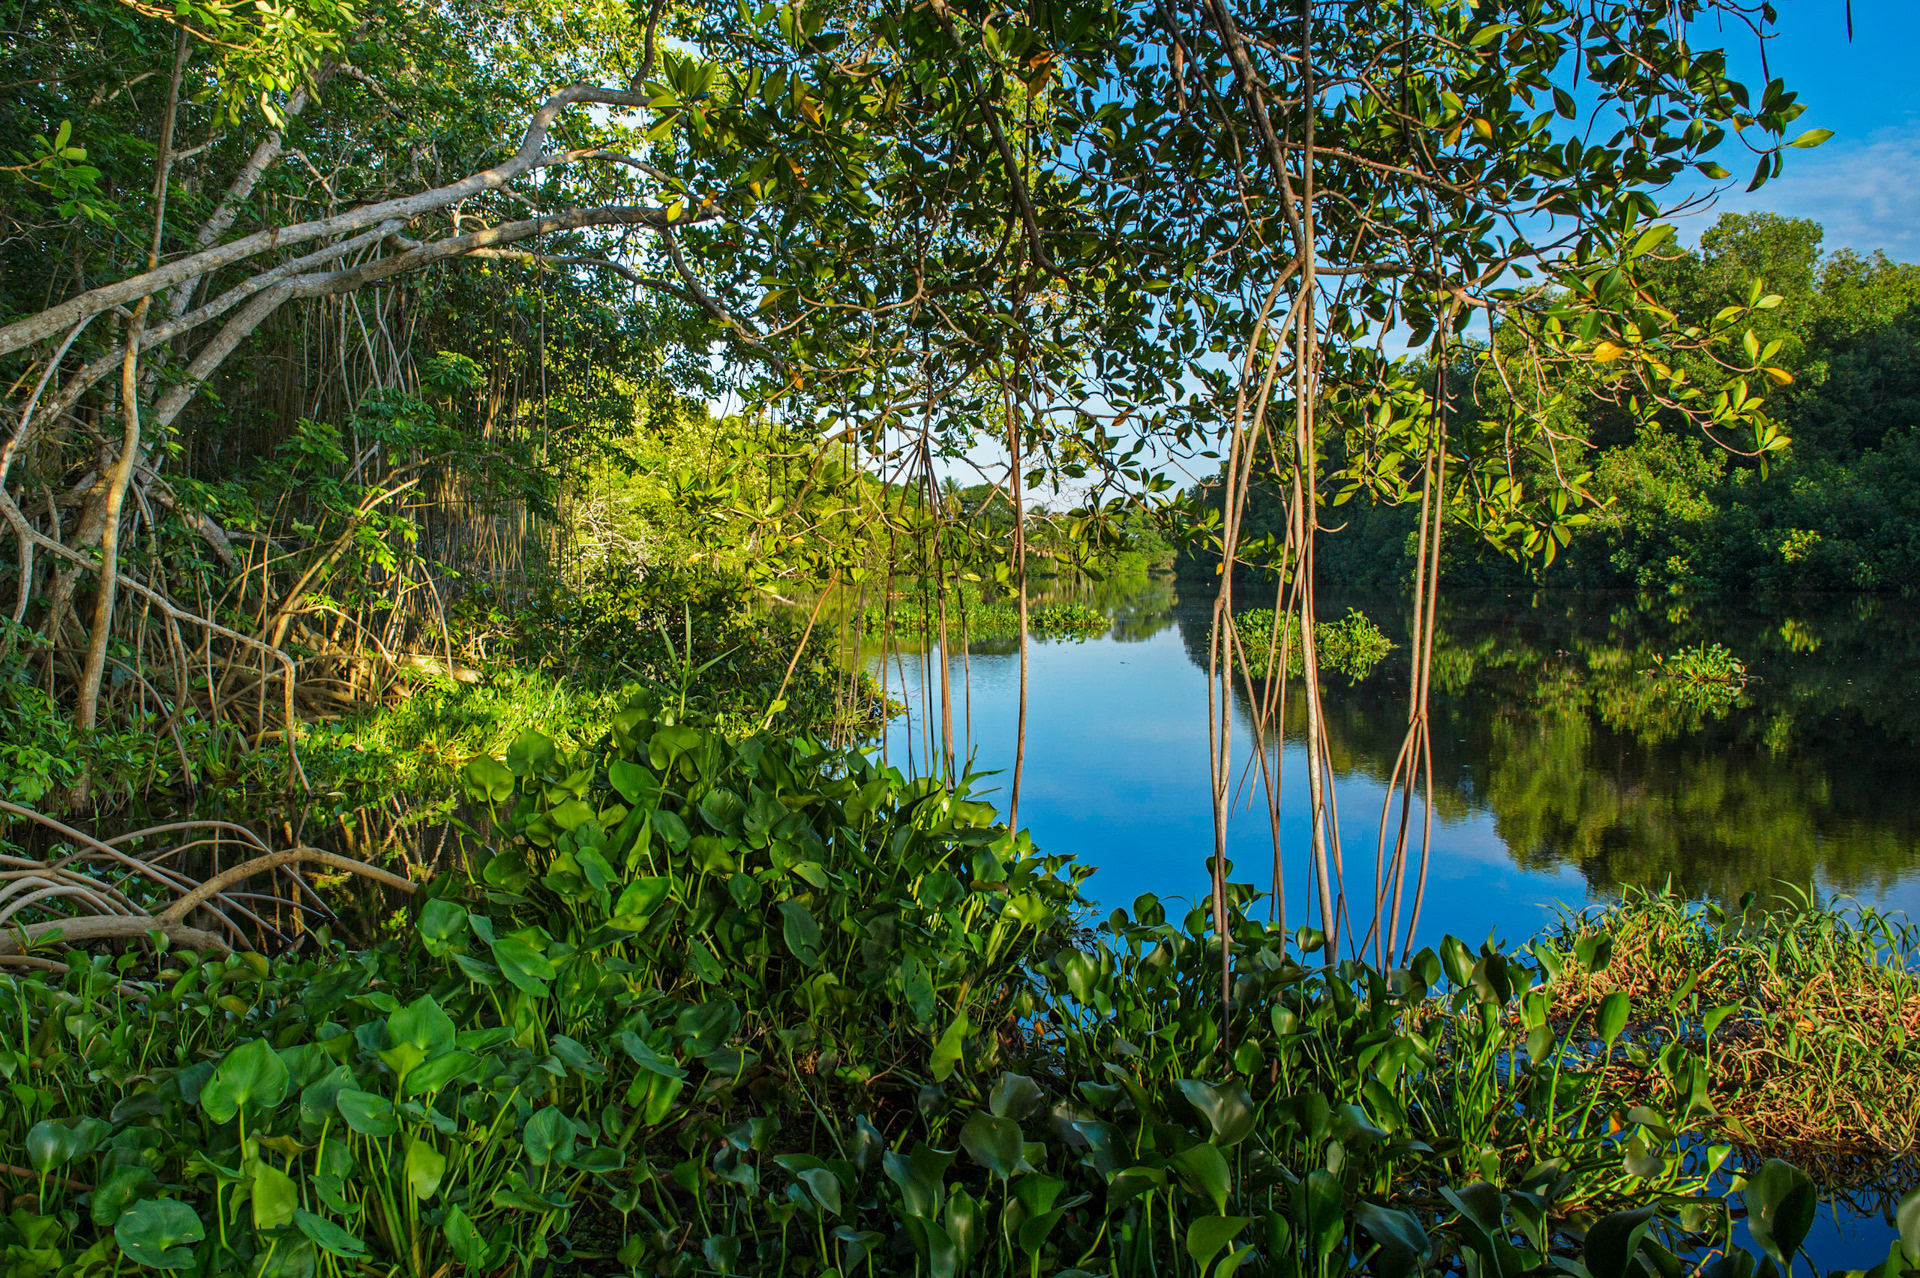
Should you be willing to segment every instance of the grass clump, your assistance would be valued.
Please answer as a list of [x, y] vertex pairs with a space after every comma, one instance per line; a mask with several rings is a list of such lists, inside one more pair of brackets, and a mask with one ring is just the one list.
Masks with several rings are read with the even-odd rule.
[[[1647, 1076], [1652, 1061], [1675, 1044], [1698, 1053], [1709, 1069], [1706, 1095], [1722, 1128], [1757, 1156], [1783, 1155], [1816, 1169], [1829, 1186], [1860, 1185], [1899, 1176], [1920, 1146], [1920, 931], [1900, 918], [1864, 908], [1817, 908], [1805, 900], [1761, 906], [1751, 895], [1737, 910], [1688, 901], [1657, 891], [1631, 890], [1613, 905], [1564, 919], [1539, 946], [1566, 969], [1552, 1008], [1557, 1020], [1624, 1014], [1630, 1049], [1616, 1067], [1626, 1088]], [[1598, 952], [1610, 960], [1590, 971], [1587, 962]]]

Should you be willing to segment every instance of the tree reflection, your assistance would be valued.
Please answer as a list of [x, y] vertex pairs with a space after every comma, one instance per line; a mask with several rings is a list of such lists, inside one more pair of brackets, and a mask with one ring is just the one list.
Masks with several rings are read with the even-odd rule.
[[[1455, 821], [1486, 811], [1515, 863], [1532, 870], [1574, 866], [1598, 894], [1632, 883], [1730, 899], [1751, 888], [1819, 882], [1843, 893], [1882, 891], [1920, 866], [1920, 803], [1911, 776], [1920, 736], [1920, 703], [1909, 677], [1920, 645], [1920, 611], [1899, 601], [1854, 598], [1682, 601], [1658, 597], [1470, 595], [1442, 601], [1432, 709], [1437, 816]], [[1404, 731], [1406, 684], [1400, 661], [1390, 658], [1369, 678], [1324, 677], [1335, 772], [1383, 782]], [[1744, 685], [1688, 685], [1658, 673], [1659, 661], [1685, 647], [1715, 643], [1737, 654], [1751, 677]], [[1181, 612], [1179, 621], [1188, 654], [1204, 661], [1206, 619]], [[1399, 643], [1405, 626], [1388, 601], [1361, 605]], [[1286, 726], [1292, 741], [1304, 730], [1304, 700], [1290, 687]], [[1333, 616], [1351, 601], [1328, 600]]]

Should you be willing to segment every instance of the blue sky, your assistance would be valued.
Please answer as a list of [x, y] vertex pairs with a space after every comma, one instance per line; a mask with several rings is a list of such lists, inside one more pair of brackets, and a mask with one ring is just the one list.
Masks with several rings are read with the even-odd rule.
[[[1808, 108], [1792, 129], [1831, 128], [1836, 135], [1817, 150], [1789, 150], [1784, 174], [1751, 195], [1743, 193], [1746, 176], [1731, 153], [1723, 162], [1741, 176], [1709, 212], [1686, 220], [1682, 238], [1694, 241], [1720, 210], [1765, 210], [1815, 219], [1826, 227], [1825, 248], [1849, 247], [1865, 253], [1880, 248], [1899, 260], [1920, 261], [1920, 78], [1913, 63], [1920, 52], [1920, 0], [1853, 0], [1853, 40], [1847, 41], [1845, 0], [1776, 0], [1780, 35], [1767, 46], [1768, 69], [1797, 93]], [[1758, 91], [1763, 82], [1752, 36], [1729, 29], [1726, 43], [1740, 77]], [[1709, 33], [1696, 28], [1695, 45], [1707, 43]]]

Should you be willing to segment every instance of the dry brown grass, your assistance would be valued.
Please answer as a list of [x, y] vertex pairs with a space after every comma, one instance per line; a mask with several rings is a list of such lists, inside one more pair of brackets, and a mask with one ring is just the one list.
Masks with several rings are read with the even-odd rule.
[[[1920, 981], [1914, 971], [1920, 937], [1904, 920], [1864, 910], [1778, 909], [1722, 913], [1654, 894], [1637, 894], [1608, 909], [1565, 921], [1545, 945], [1563, 964], [1551, 1015], [1561, 1027], [1591, 1018], [1608, 994], [1624, 990], [1631, 1005], [1626, 1038], [1654, 1050], [1678, 1038], [1706, 1057], [1710, 1070], [1710, 1099], [1728, 1136], [1759, 1153], [1787, 1157], [1835, 1186], [1911, 1180], [1920, 1161]], [[1616, 1053], [1618, 1083], [1629, 1089], [1653, 1086], [1648, 1070]], [[1611, 960], [1589, 972], [1578, 950], [1610, 937]], [[1704, 1023], [1715, 1008], [1730, 1008], [1708, 1038]]]

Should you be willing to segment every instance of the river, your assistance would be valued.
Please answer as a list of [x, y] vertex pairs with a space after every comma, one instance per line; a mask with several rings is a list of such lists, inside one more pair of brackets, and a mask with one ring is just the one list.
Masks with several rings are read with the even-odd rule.
[[[1797, 891], [1920, 915], [1920, 792], [1911, 781], [1920, 750], [1920, 694], [1913, 683], [1920, 613], [1910, 602], [1870, 597], [1676, 599], [1664, 596], [1460, 593], [1441, 601], [1431, 707], [1436, 787], [1432, 855], [1417, 944], [1434, 944], [1445, 934], [1522, 943], [1563, 909], [1577, 909], [1636, 884], [1735, 901], [1746, 891]], [[1041, 848], [1098, 867], [1086, 890], [1104, 912], [1146, 893], [1191, 904], [1205, 897], [1212, 828], [1208, 781], [1206, 648], [1212, 585], [1151, 577], [1078, 589], [1114, 621], [1103, 637], [1030, 642], [1027, 737], [1019, 816]], [[1407, 629], [1399, 600], [1323, 600], [1323, 621], [1357, 606], [1399, 645], [1365, 677], [1323, 676], [1340, 825], [1357, 911], [1368, 912], [1384, 787], [1407, 724]], [[1002, 641], [949, 655], [957, 751], [996, 776], [981, 782], [1004, 807], [1014, 758], [1019, 684], [1017, 648]], [[1295, 682], [1281, 780], [1282, 879], [1289, 923], [1310, 922], [1303, 709]], [[1234, 879], [1271, 891], [1273, 844], [1264, 794], [1245, 777], [1253, 730], [1246, 696], [1235, 696], [1236, 804], [1228, 844]], [[938, 650], [892, 654], [887, 682], [908, 708], [887, 731], [887, 758], [904, 769], [926, 766], [930, 672], [938, 670]], [[1657, 658], [1717, 642], [1746, 667], [1746, 685], [1677, 696], [1654, 671]]]
[[[1694, 598], [1547, 593], [1458, 593], [1441, 600], [1431, 707], [1436, 785], [1432, 858], [1416, 944], [1436, 944], [1445, 934], [1522, 943], [1555, 918], [1641, 885], [1734, 902], [1747, 892], [1791, 893], [1920, 915], [1920, 689], [1920, 610], [1910, 601], [1864, 596]], [[1149, 893], [1190, 906], [1205, 901], [1211, 847], [1206, 656], [1213, 585], [1155, 576], [1057, 589], [1052, 597], [1091, 603], [1111, 618], [1104, 636], [1030, 641], [1028, 715], [1019, 817], [1041, 849], [1098, 867], [1084, 889], [1102, 913]], [[1407, 725], [1407, 628], [1401, 600], [1323, 599], [1322, 621], [1359, 607], [1399, 645], [1362, 678], [1329, 672], [1323, 680], [1340, 827], [1358, 911], [1368, 912], [1384, 787]], [[947, 654], [957, 754], [987, 773], [979, 788], [1005, 808], [1014, 760], [1020, 679], [1017, 645], [1003, 639]], [[923, 770], [937, 742], [939, 649], [901, 646], [886, 657], [888, 690], [909, 708], [889, 724], [883, 749], [896, 767]], [[1228, 829], [1232, 879], [1272, 891], [1273, 842], [1265, 797], [1245, 777], [1253, 731], [1246, 696], [1235, 696], [1236, 807]], [[1865, 1201], [1825, 1200], [1807, 1248], [1820, 1271], [1870, 1267], [1884, 1260], [1892, 1229], [1879, 1194]], [[1308, 808], [1297, 681], [1281, 775], [1280, 837], [1288, 922], [1309, 919]], [[1658, 658], [1718, 643], [1746, 668], [1745, 684], [1678, 694], [1655, 673]]]

